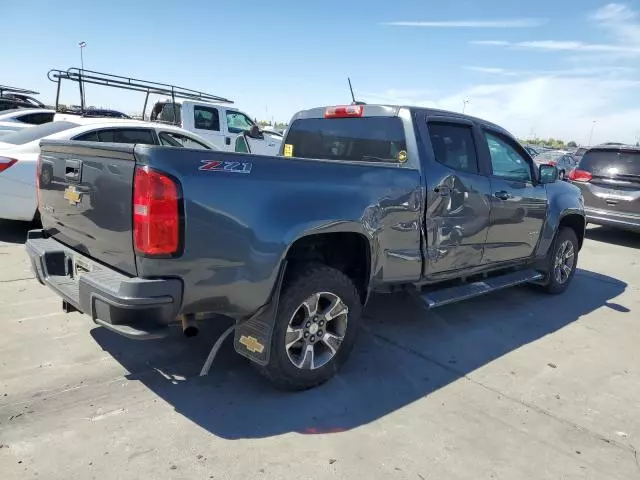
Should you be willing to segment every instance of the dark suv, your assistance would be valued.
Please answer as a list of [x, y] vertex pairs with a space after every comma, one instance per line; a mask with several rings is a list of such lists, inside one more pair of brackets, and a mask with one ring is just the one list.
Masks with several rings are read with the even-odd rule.
[[621, 145], [601, 145], [587, 150], [573, 171], [569, 172], [568, 179], [581, 190], [584, 198], [584, 207], [588, 222], [594, 224], [612, 226], [640, 231], [640, 148]]

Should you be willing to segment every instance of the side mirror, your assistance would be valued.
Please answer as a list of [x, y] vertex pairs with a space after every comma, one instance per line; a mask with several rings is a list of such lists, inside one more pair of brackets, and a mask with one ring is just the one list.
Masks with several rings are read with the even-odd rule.
[[247, 135], [251, 138], [257, 139], [261, 138], [261, 133], [259, 127], [256, 125], [252, 125], [247, 133]]
[[552, 165], [544, 164], [539, 166], [539, 180], [541, 184], [547, 184], [556, 182], [558, 179], [558, 169]]

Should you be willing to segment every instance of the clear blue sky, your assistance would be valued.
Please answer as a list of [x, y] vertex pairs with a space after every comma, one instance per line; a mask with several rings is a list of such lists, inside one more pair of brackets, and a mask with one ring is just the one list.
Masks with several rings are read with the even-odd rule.
[[[258, 1], [226, 2], [212, 0], [171, 2], [116, 0], [106, 2], [25, 0], [2, 2], [2, 18], [22, 20], [3, 22], [0, 83], [37, 89], [45, 101], [53, 101], [56, 87], [46, 79], [47, 69], [80, 66], [78, 41], [86, 41], [85, 68], [174, 84], [225, 96], [254, 117], [287, 120], [298, 109], [350, 101], [346, 80], [350, 75], [359, 98], [366, 101], [413, 103], [461, 110], [463, 99], [468, 98], [467, 112], [499, 122], [519, 135], [534, 134], [584, 141], [595, 119], [596, 141], [615, 138], [630, 142], [640, 130], [628, 125], [629, 114], [640, 126], [640, 77], [637, 70], [640, 56], [640, 1], [613, 4], [593, 0], [518, 2], [512, 0], [452, 1], [398, 0], [391, 2], [351, 0]], [[88, 88], [87, 102], [136, 112], [142, 108], [143, 96], [99, 87]], [[69, 87], [63, 93], [64, 101], [77, 104], [77, 93]], [[419, 22], [415, 25], [390, 24], [394, 22]]]

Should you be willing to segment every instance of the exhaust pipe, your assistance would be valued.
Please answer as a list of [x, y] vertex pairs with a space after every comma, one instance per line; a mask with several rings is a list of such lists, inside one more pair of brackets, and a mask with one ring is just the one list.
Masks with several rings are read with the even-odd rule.
[[191, 314], [184, 314], [180, 317], [184, 336], [188, 338], [194, 337], [198, 334], [199, 330], [195, 319], [195, 315]]

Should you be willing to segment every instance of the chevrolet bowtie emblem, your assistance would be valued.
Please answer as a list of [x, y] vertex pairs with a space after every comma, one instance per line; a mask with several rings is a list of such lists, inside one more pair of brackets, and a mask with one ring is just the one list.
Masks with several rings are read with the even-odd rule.
[[259, 342], [255, 337], [251, 336], [246, 336], [242, 335], [239, 340], [239, 343], [246, 347], [247, 350], [253, 353], [262, 353], [264, 350], [264, 345]]
[[64, 194], [64, 198], [68, 200], [71, 205], [76, 205], [80, 202], [81, 198], [81, 192], [78, 192], [75, 186], [70, 186], [65, 189]]

